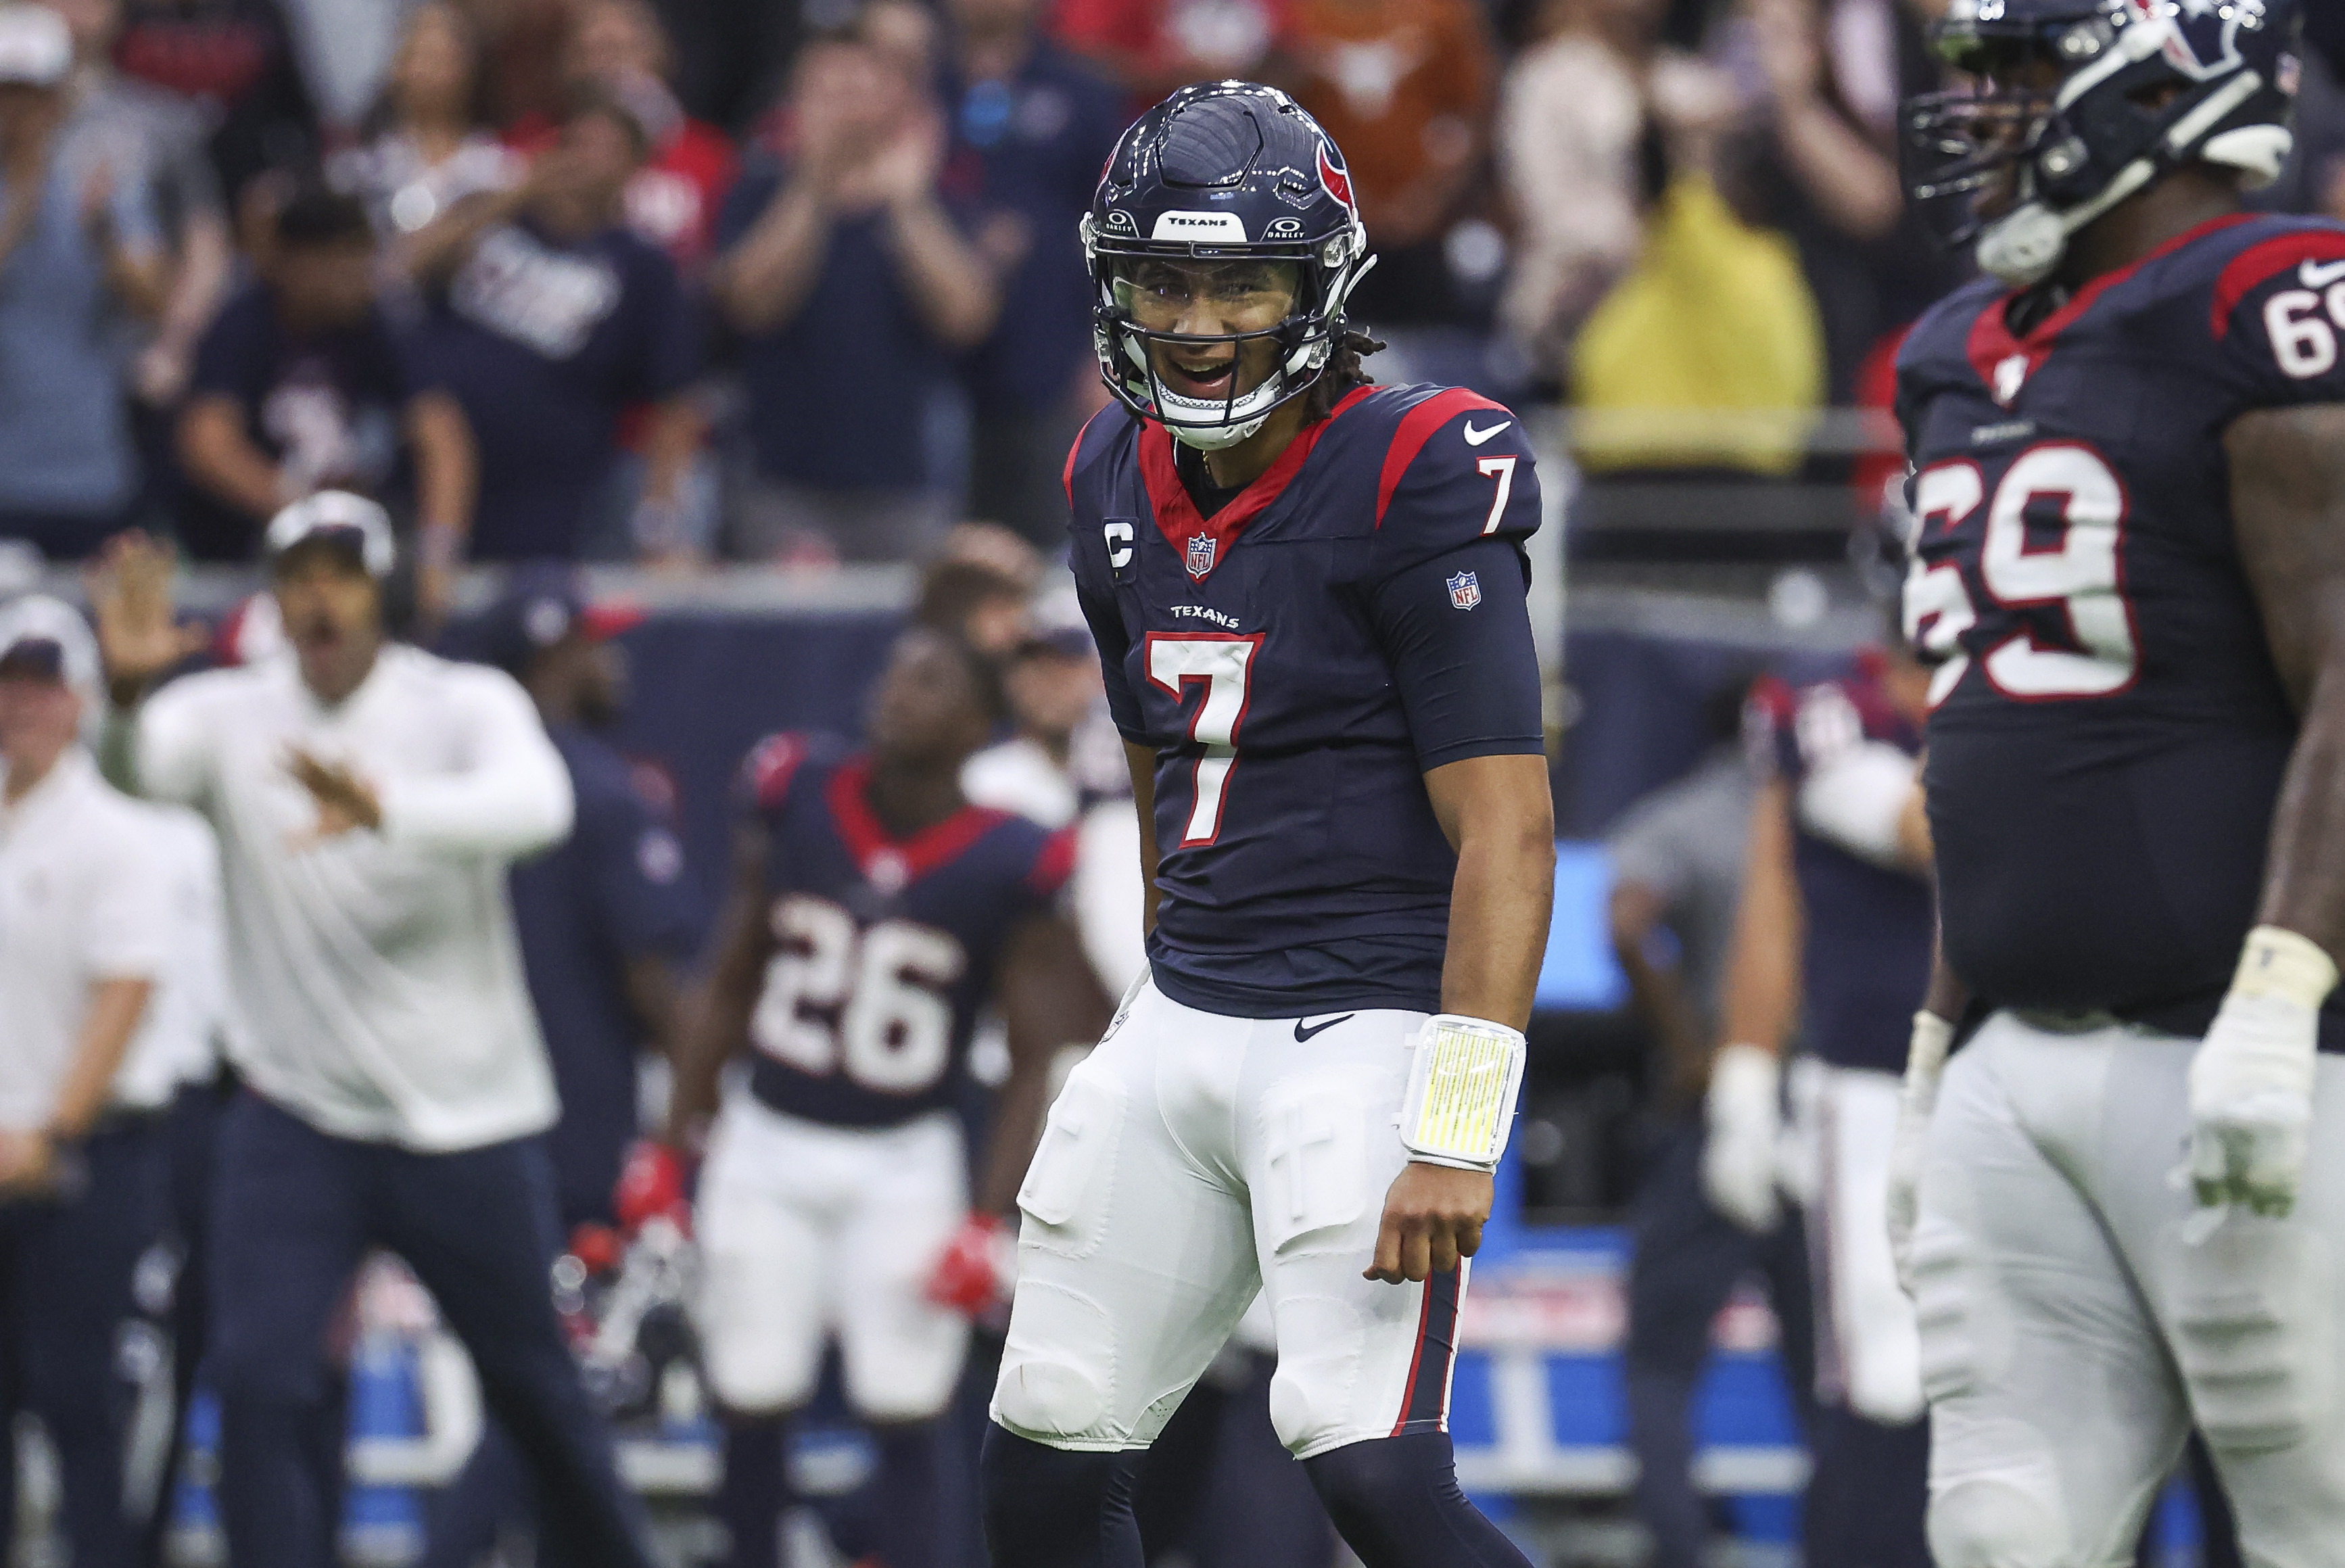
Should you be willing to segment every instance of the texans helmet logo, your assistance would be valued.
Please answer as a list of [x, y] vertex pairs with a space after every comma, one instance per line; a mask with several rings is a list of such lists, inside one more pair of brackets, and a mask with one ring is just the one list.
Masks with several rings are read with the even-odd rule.
[[1357, 211], [1352, 187], [1347, 171], [1333, 154], [1331, 144], [1323, 140], [1318, 147], [1316, 161], [1318, 174], [1325, 188], [1348, 209]]
[[2214, 80], [2238, 69], [2244, 63], [2237, 42], [2241, 29], [2259, 30], [2265, 24], [2265, 7], [2259, 0], [2127, 0], [2140, 25], [2163, 25], [2168, 30], [2163, 51], [2173, 67], [2199, 81]]

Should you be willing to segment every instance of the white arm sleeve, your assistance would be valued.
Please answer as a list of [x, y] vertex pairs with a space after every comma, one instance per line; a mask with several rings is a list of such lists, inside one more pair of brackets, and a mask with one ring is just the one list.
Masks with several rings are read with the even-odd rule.
[[450, 857], [517, 860], [551, 846], [569, 835], [575, 806], [567, 769], [525, 693], [509, 676], [482, 667], [464, 671], [438, 693], [448, 702], [452, 719], [464, 726], [468, 767], [438, 776], [393, 780], [380, 789], [383, 838], [389, 842]]
[[1863, 859], [1890, 869], [1905, 869], [1899, 836], [1900, 821], [1916, 782], [1915, 758], [1886, 742], [1868, 741], [1843, 749], [1809, 773], [1797, 790], [1796, 813], [1800, 824], [1809, 832]]

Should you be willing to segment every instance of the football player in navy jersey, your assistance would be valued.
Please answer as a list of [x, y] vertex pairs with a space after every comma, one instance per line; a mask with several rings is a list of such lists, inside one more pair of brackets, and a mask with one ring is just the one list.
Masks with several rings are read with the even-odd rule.
[[[785, 1492], [787, 1417], [812, 1396], [827, 1341], [840, 1345], [848, 1401], [872, 1427], [879, 1454], [873, 1545], [888, 1568], [935, 1568], [951, 1559], [944, 1412], [961, 1371], [970, 1315], [995, 1302], [1010, 1246], [1003, 1222], [1041, 1120], [1049, 1058], [1098, 1027], [1097, 995], [1075, 936], [1053, 906], [1072, 864], [1072, 839], [963, 800], [959, 767], [990, 735], [987, 679], [972, 650], [942, 633], [913, 630], [898, 642], [872, 703], [865, 752], [797, 733], [770, 737], [745, 763], [734, 886], [721, 922], [704, 1009], [679, 1062], [670, 1143], [687, 1146], [716, 1104], [721, 1066], [744, 1043], [755, 1047], [744, 1093], [728, 1097], [708, 1138], [695, 1216], [704, 1264], [700, 1321], [706, 1372], [728, 1424], [722, 1513], [732, 1536], [729, 1562], [771, 1568]], [[973, 1025], [988, 1004], [1002, 1012], [1014, 1065], [999, 1098], [973, 1205], [959, 1119]]]
[[1779, 1055], [1796, 1025], [1806, 1051], [1793, 1069], [1793, 1102], [1807, 1155], [1800, 1172], [1815, 1312], [1815, 1420], [1809, 1435], [1814, 1462], [1802, 1512], [1803, 1560], [1813, 1568], [1932, 1568], [1922, 1529], [1928, 1446], [1914, 1313], [1895, 1276], [1883, 1213], [1909, 1020], [1928, 977], [1934, 933], [1929, 843], [1916, 768], [1929, 674], [1902, 645], [1862, 651], [1848, 674], [1796, 687], [1771, 676], [1754, 685], [1745, 723], [1761, 784], [1751, 808], [1743, 887], [1721, 999], [1721, 1037], [1710, 1080], [1703, 1182], [1716, 1208], [1752, 1229], [1771, 1229], [1777, 1217]]
[[1115, 402], [1090, 422], [1068, 459], [1073, 569], [1132, 774], [1148, 882], [1149, 968], [1057, 1099], [1022, 1189], [1019, 1281], [983, 1463], [988, 1537], [999, 1568], [1137, 1568], [1130, 1496], [1139, 1460], [1258, 1292], [1268, 1295], [1277, 1343], [1272, 1419], [1367, 1568], [1522, 1563], [1520, 1553], [1457, 1491], [1446, 1421], [1457, 1307], [1510, 1120], [1551, 895], [1553, 831], [1522, 541], [1540, 519], [1530, 444], [1511, 411], [1463, 389], [1367, 385], [1344, 303], [1370, 259], [1340, 152], [1285, 94], [1231, 81], [1182, 88], [1124, 133], [1081, 228], [1094, 283], [1095, 348]]
[[2335, 1562], [2345, 1533], [2345, 1297], [2332, 1280], [2345, 1229], [2345, 1012], [2334, 989], [2345, 922], [2345, 227], [2246, 211], [2241, 187], [2275, 177], [2289, 149], [2298, 0], [1954, 0], [1935, 37], [1975, 87], [1907, 105], [1916, 198], [1959, 216], [1988, 275], [1934, 308], [1903, 348], [1898, 387], [1919, 536], [1906, 597], [1907, 632], [1935, 662], [1924, 780], [1937, 865], [1942, 961], [1914, 1029], [1890, 1213], [1917, 1303], [1933, 1426], [1929, 1540], [1944, 1568], [2120, 1562], [2194, 1415], [2234, 1504], [2246, 1558], [2265, 1564]]

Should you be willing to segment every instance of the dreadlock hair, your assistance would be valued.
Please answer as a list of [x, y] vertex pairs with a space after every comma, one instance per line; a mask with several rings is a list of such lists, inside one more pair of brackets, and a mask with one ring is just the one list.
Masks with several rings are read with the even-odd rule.
[[1311, 419], [1315, 421], [1328, 417], [1341, 399], [1356, 387], [1374, 384], [1374, 378], [1366, 372], [1363, 363], [1365, 356], [1384, 349], [1387, 345], [1345, 321], [1337, 324], [1326, 365], [1305, 396]]

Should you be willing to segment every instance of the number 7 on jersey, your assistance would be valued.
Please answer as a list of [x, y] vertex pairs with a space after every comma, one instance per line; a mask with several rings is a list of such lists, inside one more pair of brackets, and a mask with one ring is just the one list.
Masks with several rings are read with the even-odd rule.
[[1480, 459], [1477, 466], [1480, 475], [1496, 478], [1496, 490], [1490, 510], [1481, 532], [1486, 535], [1495, 532], [1500, 525], [1510, 497], [1518, 458], [1513, 455], [1499, 455]]
[[1184, 846], [1213, 843], [1218, 835], [1228, 781], [1236, 761], [1236, 738], [1248, 704], [1251, 666], [1262, 635], [1151, 633], [1147, 636], [1146, 663], [1149, 682], [1182, 701], [1191, 682], [1203, 682], [1206, 690], [1188, 724], [1189, 738], [1205, 748], [1194, 765], [1193, 803], [1180, 843]]

